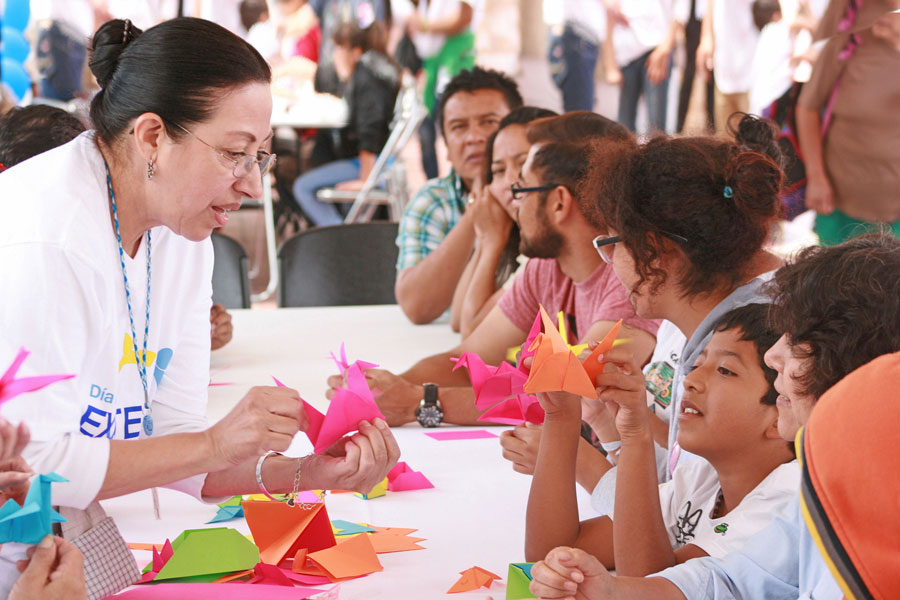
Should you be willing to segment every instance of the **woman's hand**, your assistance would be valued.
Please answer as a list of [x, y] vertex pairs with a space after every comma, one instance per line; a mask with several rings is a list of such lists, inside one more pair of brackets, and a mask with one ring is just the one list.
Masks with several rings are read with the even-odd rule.
[[598, 559], [586, 552], [577, 548], [557, 547], [549, 552], [545, 559], [536, 563], [531, 570], [533, 579], [529, 587], [530, 591], [536, 596], [549, 599], [568, 598], [579, 600], [610, 598], [614, 581], [612, 577]]
[[826, 215], [830, 214], [835, 210], [833, 189], [827, 175], [808, 175], [806, 193], [806, 206], [819, 214]]
[[213, 456], [220, 463], [210, 471], [224, 469], [258, 457], [270, 450], [285, 451], [296, 433], [307, 428], [307, 421], [301, 398], [296, 390], [285, 387], [253, 387], [244, 397], [226, 416], [210, 428], [207, 433], [213, 446]]
[[511, 430], [504, 431], [500, 437], [503, 457], [513, 463], [513, 471], [533, 476], [539, 450], [542, 430], [541, 426], [530, 423], [526, 423]]
[[211, 350], [216, 350], [224, 346], [232, 339], [233, 331], [232, 318], [223, 305], [219, 304], [214, 304], [211, 308], [210, 316], [211, 332]]
[[9, 594], [9, 600], [65, 600], [86, 598], [87, 594], [85, 586], [82, 553], [71, 543], [61, 538], [48, 535], [39, 544], [27, 550], [28, 559], [17, 563], [17, 567], [21, 574]]
[[606, 370], [596, 377], [596, 383], [600, 399], [604, 402], [609, 413], [615, 416], [616, 428], [623, 440], [629, 437], [643, 436], [650, 433], [649, 416], [647, 406], [645, 380], [642, 372], [635, 362], [631, 351], [625, 348], [614, 348], [604, 355], [603, 359], [607, 364]]
[[474, 200], [467, 208], [467, 212], [471, 211], [473, 220], [476, 237], [483, 248], [501, 251], [508, 241], [513, 223], [512, 219], [496, 198], [491, 193], [487, 186], [477, 182], [473, 187], [472, 196]]
[[352, 436], [343, 438], [337, 442], [322, 455], [312, 455], [303, 462], [301, 473], [301, 482], [306, 489], [335, 489], [350, 490], [365, 494], [386, 477], [388, 472], [396, 465], [400, 455], [400, 449], [386, 422], [377, 417], [373, 422], [363, 421], [359, 422], [359, 432]]

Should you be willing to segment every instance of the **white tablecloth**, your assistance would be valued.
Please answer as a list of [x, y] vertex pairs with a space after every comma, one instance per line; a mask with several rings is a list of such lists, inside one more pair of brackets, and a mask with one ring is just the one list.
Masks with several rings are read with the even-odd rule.
[[[417, 528], [426, 550], [379, 555], [384, 571], [341, 584], [341, 600], [389, 598], [393, 600], [443, 598], [462, 570], [478, 565], [503, 577], [505, 582], [495, 582], [491, 589], [461, 594], [465, 598], [504, 598], [507, 563], [524, 561], [524, 517], [531, 477], [515, 473], [501, 455], [498, 439], [439, 442], [424, 435], [425, 431], [416, 424], [394, 429], [405, 462], [431, 479], [435, 489], [401, 492], [366, 501], [349, 494], [331, 494], [325, 501], [330, 518], [387, 526]], [[252, 385], [270, 385], [271, 374], [300, 391], [305, 398], [324, 409], [325, 378], [337, 370], [327, 353], [338, 351], [341, 341], [346, 341], [349, 360], [363, 359], [400, 372], [422, 357], [452, 348], [458, 341], [447, 325], [416, 326], [409, 324], [397, 306], [234, 311], [235, 336], [229, 345], [212, 355], [213, 382], [230, 382], [234, 385], [210, 387], [209, 420], [221, 418]], [[202, 527], [216, 512], [216, 508], [170, 490], [160, 490], [162, 521], [153, 519], [149, 490], [102, 502], [129, 542], [160, 543], [186, 529]], [[299, 433], [291, 450], [304, 454], [311, 448], [307, 439]], [[585, 517], [590, 515], [588, 495], [579, 489], [579, 502]], [[241, 520], [208, 526], [228, 526], [249, 534], [245, 521]], [[150, 559], [150, 552], [135, 551], [142, 564]], [[504, 428], [486, 427], [498, 435]]]

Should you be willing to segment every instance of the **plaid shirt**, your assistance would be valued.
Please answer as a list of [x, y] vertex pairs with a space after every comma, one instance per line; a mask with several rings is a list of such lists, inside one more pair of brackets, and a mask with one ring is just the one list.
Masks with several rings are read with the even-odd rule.
[[452, 169], [448, 176], [429, 180], [419, 191], [405, 209], [400, 221], [396, 241], [399, 251], [397, 265], [397, 272], [420, 263], [426, 256], [437, 248], [450, 231], [462, 217], [468, 193], [464, 190], [462, 181]]

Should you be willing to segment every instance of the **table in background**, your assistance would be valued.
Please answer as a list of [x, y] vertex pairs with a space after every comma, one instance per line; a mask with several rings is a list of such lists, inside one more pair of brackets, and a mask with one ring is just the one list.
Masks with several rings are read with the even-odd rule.
[[[385, 571], [341, 584], [341, 600], [389, 598], [393, 600], [443, 598], [461, 570], [478, 565], [502, 576], [505, 583], [495, 583], [490, 590], [461, 594], [465, 598], [504, 598], [507, 563], [523, 561], [525, 509], [531, 477], [515, 473], [502, 457], [497, 438], [449, 442], [438, 442], [425, 435], [425, 431], [416, 424], [393, 429], [406, 462], [427, 476], [436, 488], [396, 493], [366, 501], [350, 494], [328, 494], [326, 504], [330, 518], [419, 529], [413, 536], [426, 538], [424, 550], [378, 555]], [[365, 359], [397, 372], [406, 368], [423, 356], [450, 349], [459, 339], [446, 324], [418, 326], [408, 323], [398, 306], [385, 306], [234, 311], [234, 338], [225, 348], [212, 354], [213, 382], [229, 382], [233, 385], [210, 387], [209, 420], [218, 420], [254, 385], [270, 385], [272, 374], [296, 389], [309, 401], [324, 409], [325, 378], [337, 370], [328, 353], [338, 351], [341, 341], [346, 341], [348, 360]], [[129, 542], [157, 543], [176, 536], [184, 529], [202, 527], [216, 513], [215, 505], [206, 505], [177, 492], [160, 489], [162, 521], [153, 519], [149, 490], [102, 502]], [[291, 448], [301, 455], [309, 452], [310, 442], [300, 433]], [[244, 520], [208, 525], [231, 527], [249, 533]], [[579, 503], [585, 516], [590, 515], [587, 494], [579, 490]], [[150, 560], [149, 552], [135, 552], [139, 559]], [[504, 428], [487, 428], [498, 435]]]

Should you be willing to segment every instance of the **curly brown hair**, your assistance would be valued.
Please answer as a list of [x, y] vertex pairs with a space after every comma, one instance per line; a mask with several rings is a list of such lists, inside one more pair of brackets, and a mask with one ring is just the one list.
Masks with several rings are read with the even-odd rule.
[[900, 350], [900, 240], [885, 233], [862, 236], [833, 247], [809, 247], [800, 252], [794, 261], [777, 271], [767, 290], [773, 300], [769, 313], [769, 319], [773, 328], [786, 334], [795, 352], [811, 359], [811, 367], [798, 379], [805, 393], [817, 399], [847, 374], [879, 356]]
[[654, 291], [669, 275], [655, 263], [661, 255], [680, 249], [687, 260], [683, 269], [677, 274], [678, 284], [686, 297], [722, 290], [732, 290], [746, 280], [749, 262], [762, 248], [771, 228], [781, 213], [780, 193], [783, 179], [778, 148], [773, 142], [776, 132], [771, 124], [746, 114], [739, 123], [734, 142], [710, 137], [657, 137], [642, 146], [607, 141], [593, 146], [590, 169], [581, 183], [579, 193], [621, 238], [624, 245], [634, 258], [639, 284], [649, 280]]

